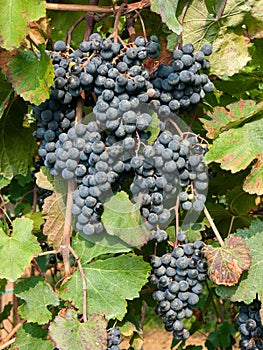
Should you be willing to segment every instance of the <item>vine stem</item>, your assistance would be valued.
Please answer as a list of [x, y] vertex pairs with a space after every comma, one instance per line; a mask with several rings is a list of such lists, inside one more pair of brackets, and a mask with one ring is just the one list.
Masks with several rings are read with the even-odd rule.
[[18, 330], [26, 321], [27, 320], [23, 320], [15, 326], [12, 330], [2, 341], [2, 342], [5, 346], [3, 349], [6, 347], [6, 341], [7, 342], [9, 341]]
[[72, 247], [70, 245], [69, 250], [72, 254], [77, 262], [81, 277], [82, 281], [83, 300], [83, 321], [84, 323], [87, 322], [87, 287], [85, 277], [85, 275], [81, 264], [80, 259]]
[[[70, 4], [46, 3], [46, 10], [59, 11], [68, 11], [89, 12], [93, 12], [110, 13], [114, 13], [123, 5], [119, 6], [98, 6], [90, 5]], [[150, 0], [141, 0], [141, 1], [134, 3], [128, 4], [126, 9], [124, 14], [135, 11], [135, 9], [142, 9], [150, 6]]]
[[48, 251], [37, 254], [34, 255], [34, 258], [36, 258], [40, 256], [43, 256], [52, 254], [56, 254], [59, 252], [56, 250], [50, 250], [52, 251]]
[[216, 16], [215, 20], [218, 21], [221, 17], [225, 8], [227, 0], [224, 0], [222, 3], [220, 8]]
[[[88, 40], [89, 36], [92, 34], [94, 27], [95, 24], [94, 13], [88, 13], [86, 16], [86, 27], [84, 35], [84, 40]], [[90, 5], [95, 6], [97, 6], [99, 1], [97, 0], [90, 0]]]
[[76, 111], [75, 124], [76, 125], [80, 123], [81, 123], [83, 114], [83, 110], [84, 100], [82, 97], [79, 97], [77, 101], [76, 107]]
[[2, 345], [0, 345], [0, 350], [2, 350], [8, 347], [14, 343], [16, 339], [17, 338], [14, 338], [10, 340], [9, 341]]
[[8, 214], [6, 210], [6, 207], [4, 199], [2, 195], [0, 193], [0, 199], [2, 202], [2, 206], [1, 204], [0, 209], [4, 214], [11, 225], [13, 225], [12, 221]]
[[70, 47], [70, 45], [72, 33], [80, 23], [84, 20], [85, 20], [86, 16], [86, 15], [87, 14], [83, 15], [74, 23], [73, 24], [68, 31], [66, 37], [66, 41], [67, 47]]
[[72, 215], [71, 211], [73, 203], [73, 201], [72, 194], [75, 189], [75, 181], [73, 180], [69, 180], [68, 183], [67, 199], [66, 208], [65, 219], [63, 233], [63, 237], [61, 247], [61, 252], [63, 259], [66, 277], [70, 276], [70, 255], [69, 257], [70, 249], [71, 228], [72, 220]]
[[[190, 1], [191, 0], [188, 0], [186, 1], [184, 6], [180, 17], [179, 22], [182, 26], [183, 22], [183, 21], [187, 11]], [[176, 44], [176, 49], [177, 49], [181, 48], [182, 44], [182, 35], [181, 33], [178, 37], [177, 46]]]
[[205, 206], [204, 209], [204, 213], [209, 222], [214, 233], [220, 245], [220, 246], [224, 246], [224, 242], [215, 224], [214, 223], [214, 222], [209, 212]]

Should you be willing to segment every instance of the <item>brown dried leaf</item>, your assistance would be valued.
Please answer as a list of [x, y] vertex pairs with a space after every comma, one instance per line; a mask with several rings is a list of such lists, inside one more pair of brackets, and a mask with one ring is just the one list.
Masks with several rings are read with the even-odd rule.
[[29, 36], [32, 41], [37, 45], [46, 43], [45, 42], [45, 38], [47, 37], [50, 37], [51, 31], [50, 33], [50, 28], [48, 25], [47, 18], [45, 17], [43, 18], [42, 18], [37, 21], [29, 21]]
[[250, 268], [251, 260], [250, 251], [248, 246], [243, 238], [239, 236], [235, 236], [226, 239], [223, 247], [214, 247], [207, 245], [204, 249], [204, 254], [207, 260], [209, 266], [208, 273], [209, 277], [214, 283], [228, 286], [232, 286], [237, 284], [244, 270], [248, 270]]
[[44, 234], [47, 235], [49, 244], [51, 244], [56, 249], [58, 249], [62, 241], [64, 225], [65, 221], [65, 205], [61, 194], [54, 192], [51, 196], [47, 197], [44, 202], [43, 210], [42, 212], [46, 220], [43, 231]]

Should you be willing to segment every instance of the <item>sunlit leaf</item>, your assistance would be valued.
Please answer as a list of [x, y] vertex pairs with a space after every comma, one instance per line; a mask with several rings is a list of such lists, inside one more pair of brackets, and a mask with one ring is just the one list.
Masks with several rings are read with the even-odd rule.
[[[149, 270], [149, 264], [143, 261], [142, 256], [122, 255], [121, 256], [110, 258], [103, 260], [99, 260], [84, 267], [84, 272], [88, 288], [87, 299], [87, 308], [89, 315], [96, 312], [105, 315], [106, 319], [116, 318], [120, 320], [123, 318], [126, 312], [127, 303], [126, 299], [131, 300], [139, 296], [139, 292], [144, 284], [147, 282]], [[61, 286], [59, 294], [62, 299], [71, 300], [76, 307], [82, 312], [83, 299], [82, 286], [82, 281], [78, 270], [73, 275], [70, 280]]]
[[0, 278], [5, 278], [9, 280], [14, 281], [23, 274], [24, 270], [29, 264], [35, 254], [42, 252], [36, 238], [31, 233], [33, 225], [32, 221], [26, 218], [18, 218], [13, 221], [13, 231], [11, 236], [6, 235], [2, 228], [0, 228], [0, 257], [1, 255], [0, 264]]
[[182, 27], [178, 20], [176, 16], [176, 9], [178, 4], [178, 0], [173, 1], [167, 0], [150, 0], [151, 4], [151, 10], [161, 15], [162, 21], [166, 24], [168, 28], [174, 32], [179, 35], [182, 31]]

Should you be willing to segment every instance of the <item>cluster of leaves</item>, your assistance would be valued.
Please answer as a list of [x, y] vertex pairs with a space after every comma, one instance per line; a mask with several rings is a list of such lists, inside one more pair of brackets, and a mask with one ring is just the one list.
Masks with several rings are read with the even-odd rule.
[[[44, 0], [12, 1], [0, 3], [0, 195], [0, 292], [5, 293], [6, 280], [15, 281], [14, 293], [19, 300], [18, 313], [26, 321], [18, 331], [13, 348], [22, 350], [36, 347], [42, 350], [52, 350], [56, 346], [62, 349], [106, 349], [106, 330], [108, 322], [117, 322], [126, 334], [132, 336], [132, 347], [139, 350], [142, 342], [140, 330], [142, 305], [145, 301], [150, 309], [154, 307], [148, 292], [147, 279], [150, 267], [146, 261], [153, 252], [153, 244], [148, 244], [139, 249], [129, 247], [132, 240], [135, 247], [141, 246], [146, 238], [140, 232], [124, 229], [138, 221], [138, 211], [132, 209], [127, 194], [123, 192], [112, 198], [103, 215], [104, 224], [110, 234], [103, 236], [101, 240], [87, 241], [77, 234], [72, 239], [72, 247], [79, 258], [87, 284], [87, 305], [88, 323], [80, 323], [79, 317], [83, 312], [83, 280], [76, 263], [71, 260], [73, 274], [65, 283], [60, 283], [63, 272], [63, 264], [49, 265], [47, 255], [41, 256], [40, 242], [47, 240], [56, 250], [60, 246], [63, 233], [66, 192], [64, 184], [48, 177], [44, 171], [38, 172], [36, 182], [31, 175], [37, 148], [33, 134], [35, 123], [31, 105], [40, 103], [49, 97], [49, 86], [53, 83], [54, 74], [50, 58], [44, 54], [45, 42], [48, 49], [54, 40], [65, 39], [67, 31], [82, 14], [78, 12], [46, 12]], [[262, 79], [263, 75], [262, 60], [263, 37], [262, 0], [236, 1], [193, 0], [188, 1], [150, 0], [151, 7], [141, 11], [148, 35], [157, 35], [161, 39], [163, 50], [161, 60], [169, 60], [172, 50], [180, 41], [193, 43], [197, 48], [205, 43], [211, 43], [214, 49], [211, 59], [210, 73], [217, 90], [200, 105], [194, 114], [185, 113], [183, 117], [196, 133], [211, 140], [206, 160], [209, 165], [210, 182], [207, 207], [225, 241], [225, 247], [218, 247], [209, 224], [205, 218], [201, 216], [198, 223], [189, 227], [187, 232], [189, 239], [203, 238], [209, 245], [206, 252], [210, 267], [209, 271], [211, 279], [195, 314], [188, 324], [192, 332], [199, 329], [210, 332], [206, 344], [208, 348], [231, 348], [235, 327], [229, 325], [230, 315], [227, 311], [224, 316], [227, 321], [218, 325], [213, 314], [219, 308], [218, 295], [225, 300], [226, 309], [230, 303], [226, 300], [250, 302], [257, 296], [263, 301], [262, 245], [263, 145]], [[105, 36], [113, 30], [113, 18], [102, 16], [95, 29]], [[76, 47], [83, 39], [86, 23], [81, 23], [72, 34], [72, 46]], [[43, 206], [38, 202], [39, 188], [53, 190], [52, 196], [46, 198]], [[119, 28], [123, 38], [127, 39], [126, 20], [121, 18]], [[11, 310], [9, 304], [0, 315], [1, 322], [7, 318]], [[138, 34], [142, 31], [140, 20], [135, 20], [135, 29]], [[114, 205], [123, 208], [123, 213], [115, 214]], [[168, 248], [162, 244], [157, 247], [160, 254]], [[171, 240], [174, 233], [174, 226], [167, 229]], [[31, 264], [35, 273], [24, 272]], [[84, 0], [69, 1], [76, 4], [86, 4]], [[133, 210], [134, 216], [127, 215], [127, 209]], [[111, 6], [110, 1], [104, 1], [105, 5]], [[144, 285], [144, 293], [139, 293]], [[211, 304], [216, 309], [211, 312]]]

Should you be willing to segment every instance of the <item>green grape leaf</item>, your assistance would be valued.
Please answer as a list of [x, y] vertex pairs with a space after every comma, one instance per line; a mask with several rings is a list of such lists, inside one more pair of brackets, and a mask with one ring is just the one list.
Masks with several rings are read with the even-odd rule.
[[35, 53], [31, 51], [24, 51], [20, 50], [16, 56], [12, 56], [8, 64], [8, 77], [11, 82], [14, 89], [23, 99], [37, 105], [49, 98], [50, 92], [50, 86], [52, 86], [54, 77], [54, 71], [51, 58], [46, 55], [42, 49], [40, 53], [40, 57], [37, 57]]
[[[262, 166], [263, 133], [263, 124], [262, 119], [248, 123], [241, 127], [236, 129], [231, 129], [221, 134], [213, 143], [205, 157], [207, 162], [216, 162], [221, 163], [222, 169], [229, 170], [234, 173], [247, 168], [253, 160], [257, 159], [259, 167], [253, 169], [253, 175], [252, 182], [249, 182], [250, 194], [255, 193], [259, 195], [263, 195], [263, 187], [259, 187], [262, 182], [262, 172], [263, 164]], [[255, 173], [260, 177], [255, 180]], [[246, 181], [251, 181], [251, 179], [247, 179]]]
[[[211, 6], [206, 0], [193, 0], [186, 12], [183, 23], [183, 43], [193, 43], [198, 50], [205, 43], [213, 43], [213, 52], [209, 59], [211, 63], [211, 73], [220, 76], [226, 75], [230, 76], [242, 69], [250, 59], [246, 40], [242, 35], [238, 35], [226, 29], [239, 26], [245, 16], [249, 12], [251, 8], [245, 0], [237, 2], [234, 0], [227, 1], [224, 10], [220, 19], [216, 18], [222, 1], [218, 1], [215, 6]], [[219, 63], [224, 61], [224, 65]]]
[[107, 335], [106, 328], [107, 324], [105, 318], [101, 315], [97, 313], [89, 316], [88, 322], [84, 323], [80, 323], [77, 318], [77, 313], [71, 310], [67, 310], [65, 317], [57, 316], [51, 324], [49, 328], [49, 333], [52, 339], [55, 343], [58, 348], [66, 350], [75, 349], [83, 350], [90, 349], [102, 350], [106, 349], [107, 343]]
[[214, 332], [210, 332], [205, 343], [207, 349], [214, 349], [215, 347], [222, 348], [231, 348], [232, 346], [232, 339], [231, 335], [236, 333], [236, 329], [233, 325], [228, 322], [230, 321], [225, 321], [218, 326], [216, 331]]
[[101, 220], [104, 226], [109, 234], [117, 236], [125, 242], [133, 247], [137, 246], [141, 246], [146, 243], [150, 236], [151, 236], [151, 232], [147, 229], [141, 216], [138, 204], [134, 204], [130, 201], [127, 192], [121, 191], [111, 197], [109, 201], [104, 204], [104, 211]]
[[239, 185], [234, 187], [226, 193], [226, 198], [225, 196], [230, 212], [234, 214], [232, 215], [238, 216], [241, 214], [245, 214], [247, 215], [251, 210], [256, 209], [256, 200], [257, 196], [255, 195], [251, 195], [244, 191], [243, 190], [241, 185]]
[[208, 269], [208, 275], [211, 280], [218, 285], [223, 284], [221, 285], [232, 286], [237, 284], [243, 271], [248, 270], [251, 264], [251, 259], [249, 249], [246, 243], [242, 237], [235, 236], [227, 238], [223, 247], [215, 247], [207, 245], [203, 248], [204, 256], [206, 257], [209, 268]]
[[46, 170], [46, 168], [41, 167], [39, 172], [35, 174], [36, 180], [36, 182], [37, 186], [51, 191], [54, 191], [54, 181], [48, 170]]
[[0, 112], [0, 120], [2, 116], [10, 101], [10, 97], [11, 97], [13, 91], [12, 87], [10, 83], [6, 81], [5, 76], [0, 72]]
[[32, 221], [26, 218], [18, 218], [13, 221], [13, 231], [11, 236], [6, 235], [2, 228], [0, 228], [0, 254], [1, 258], [0, 263], [0, 278], [5, 278], [12, 281], [16, 281], [23, 273], [25, 268], [28, 266], [34, 255], [40, 253], [41, 250], [36, 238], [31, 233], [33, 225]]
[[128, 252], [132, 249], [117, 237], [115, 236], [111, 236], [102, 232], [101, 234], [92, 235], [87, 237], [84, 237], [79, 234], [72, 238], [72, 246], [74, 250], [77, 254], [80, 259], [81, 263], [84, 264], [88, 263], [94, 259], [94, 258], [104, 254], [114, 253], [112, 254]]
[[249, 248], [252, 260], [251, 265], [249, 271], [244, 273], [237, 286], [229, 287], [221, 286], [216, 289], [217, 294], [224, 298], [228, 298], [232, 301], [242, 301], [249, 304], [255, 299], [258, 294], [262, 302], [263, 302], [263, 236], [263, 223], [258, 221], [254, 223], [248, 228], [242, 230], [238, 230], [237, 234], [239, 234], [244, 237], [248, 237], [244, 239]]
[[51, 341], [47, 339], [48, 332], [38, 325], [29, 323], [27, 323], [20, 327], [16, 334], [16, 338], [15, 342], [12, 346], [11, 350], [26, 350], [30, 349], [47, 350], [53, 350], [54, 346], [51, 342]]
[[10, 51], [15, 47], [19, 47], [25, 37], [29, 32], [29, 21], [37, 20], [46, 15], [45, 10], [45, 0], [30, 0], [28, 1], [10, 0], [7, 1], [1, 1], [0, 4], [0, 45], [4, 48]]
[[168, 28], [174, 32], [179, 35], [182, 31], [182, 27], [178, 20], [176, 16], [176, 9], [178, 5], [178, 0], [176, 0], [172, 2], [169, 0], [150, 0], [151, 6], [151, 10], [161, 15], [162, 21], [166, 24]]
[[[121, 320], [125, 316], [127, 304], [126, 299], [131, 300], [139, 296], [139, 292], [147, 280], [150, 268], [149, 264], [143, 261], [142, 256], [133, 256], [129, 254], [101, 260], [99, 260], [84, 267], [84, 272], [88, 288], [87, 299], [87, 309], [89, 314], [97, 312], [105, 315], [107, 320], [114, 318]], [[81, 313], [83, 300], [82, 289], [82, 281], [78, 270], [66, 283], [61, 286], [59, 294], [62, 299], [71, 300], [76, 308], [77, 307]]]
[[12, 179], [7, 179], [1, 175], [0, 176], [0, 189], [4, 188], [5, 187], [10, 184], [11, 180]]
[[25, 303], [19, 306], [18, 310], [21, 316], [30, 322], [41, 324], [47, 323], [51, 320], [52, 316], [51, 312], [47, 308], [47, 306], [51, 305], [55, 306], [59, 305], [59, 300], [57, 296], [50, 286], [42, 277], [38, 276], [35, 276], [19, 281], [15, 287], [15, 294], [21, 299], [25, 300]]
[[33, 135], [34, 127], [24, 127], [23, 122], [24, 115], [27, 113], [27, 108], [23, 102], [23, 104], [18, 100], [13, 103], [11, 108], [9, 109], [9, 113], [3, 116], [0, 120], [0, 173], [6, 180], [11, 179], [18, 174], [25, 175], [28, 173], [28, 167], [32, 164], [32, 160], [37, 146]]
[[232, 128], [236, 127], [246, 120], [250, 118], [263, 110], [263, 102], [256, 104], [256, 102], [252, 100], [242, 100], [237, 102], [230, 104], [225, 107], [218, 106], [213, 109], [213, 112], [208, 112], [206, 118], [202, 118], [200, 119], [204, 127], [207, 132], [207, 137], [211, 139], [215, 139], [223, 132]]
[[159, 121], [157, 113], [153, 112], [151, 116], [152, 116], [152, 119], [150, 124], [146, 130], [144, 131], [147, 132], [149, 131], [151, 134], [151, 135], [148, 140], [147, 140], [149, 144], [155, 143], [154, 142], [157, 138], [159, 134], [160, 130], [159, 123]]

